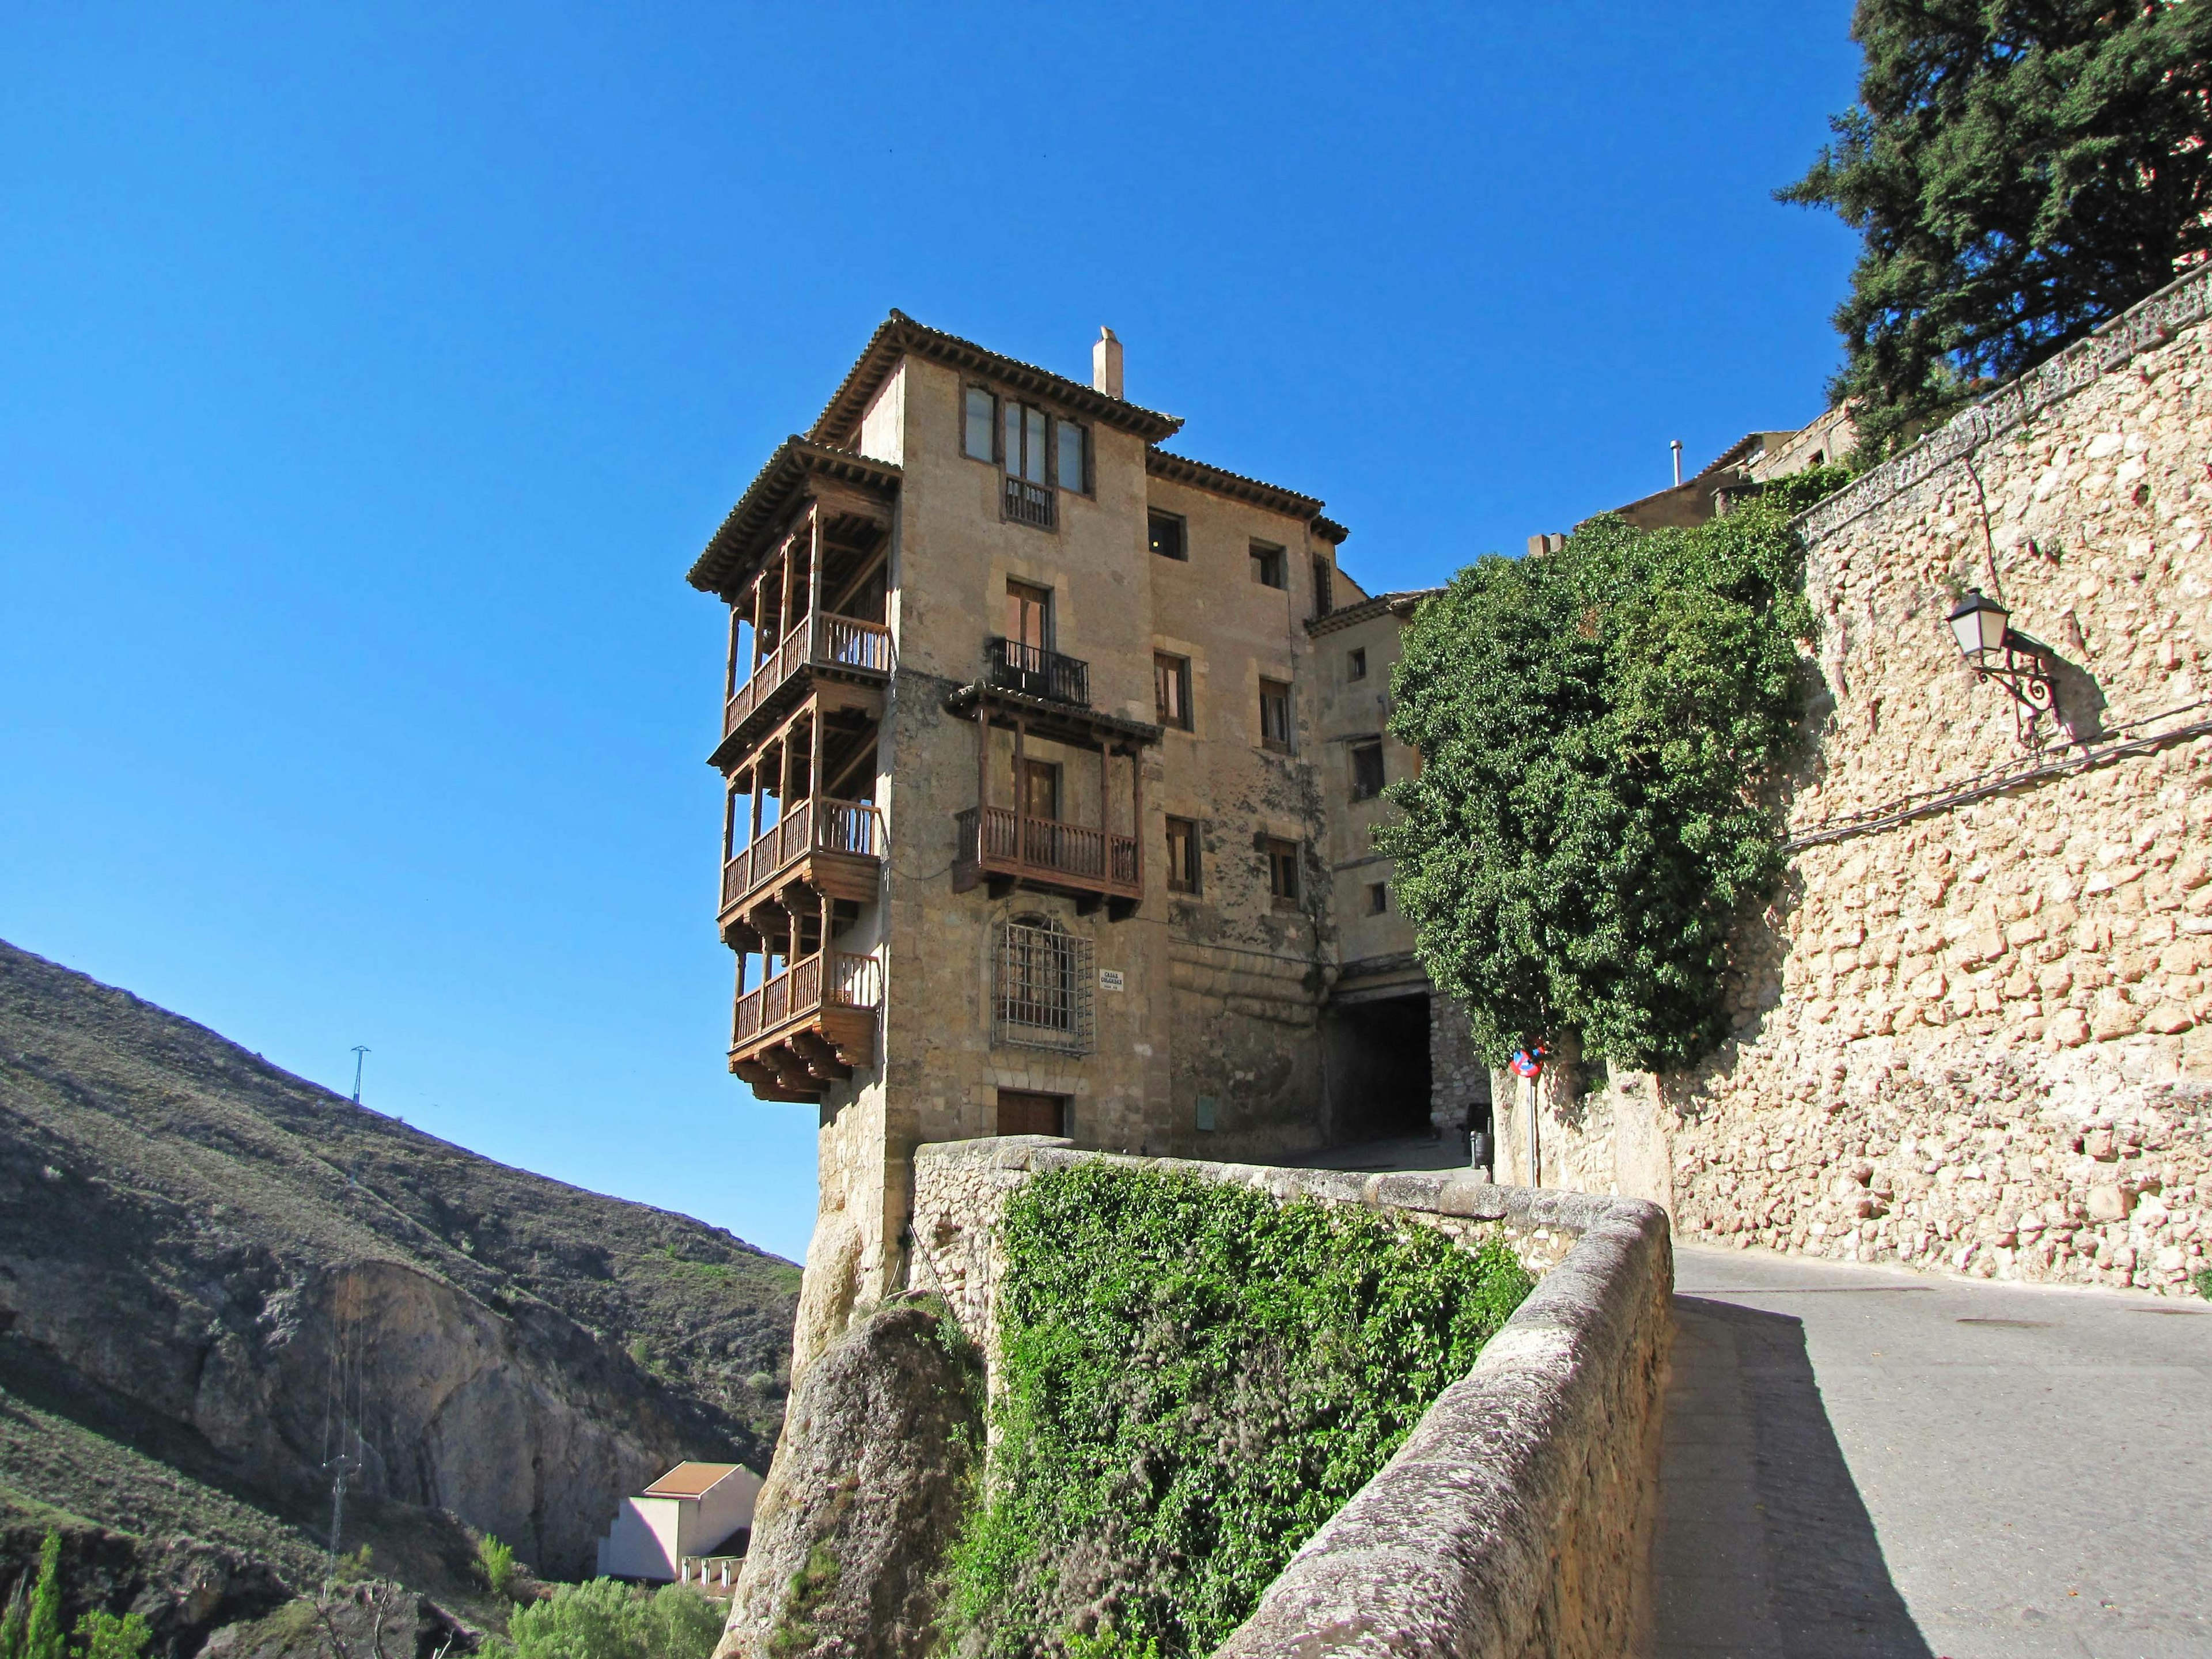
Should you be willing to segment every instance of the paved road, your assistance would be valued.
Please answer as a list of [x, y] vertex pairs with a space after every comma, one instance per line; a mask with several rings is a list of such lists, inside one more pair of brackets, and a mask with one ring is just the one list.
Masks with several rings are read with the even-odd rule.
[[1722, 1249], [1677, 1246], [1677, 1333], [1662, 1468], [1655, 1578], [1660, 1654], [1666, 1659], [1899, 1656], [1951, 1659], [2212, 1656], [2212, 1311], [2204, 1304], [2123, 1293], [1985, 1285]]

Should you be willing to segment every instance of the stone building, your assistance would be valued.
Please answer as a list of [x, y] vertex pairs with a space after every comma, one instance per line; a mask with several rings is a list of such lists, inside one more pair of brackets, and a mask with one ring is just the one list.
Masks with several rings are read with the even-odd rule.
[[1419, 594], [1368, 595], [1336, 562], [1346, 533], [1315, 499], [1163, 449], [1182, 423], [1123, 398], [1121, 344], [1104, 331], [1085, 385], [891, 313], [810, 428], [778, 447], [691, 569], [690, 581], [731, 606], [722, 739], [711, 758], [728, 783], [719, 927], [739, 960], [729, 1065], [763, 1098], [818, 1105], [821, 1196], [793, 1360], [800, 1369], [860, 1304], [902, 1282], [914, 1146], [1008, 1132], [1065, 1133], [1084, 1146], [1226, 1159], [1268, 1159], [1435, 1126], [1455, 1131], [1487, 1110], [1488, 1081], [1432, 997], [1369, 837], [1382, 787], [1414, 763], [1385, 729], [1400, 629]]

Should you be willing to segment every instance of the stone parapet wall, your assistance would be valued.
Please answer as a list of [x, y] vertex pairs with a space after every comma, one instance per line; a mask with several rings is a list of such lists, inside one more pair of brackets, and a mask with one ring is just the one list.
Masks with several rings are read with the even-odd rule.
[[1465, 1241], [1504, 1240], [1540, 1282], [1488, 1346], [1468, 1376], [1445, 1390], [1392, 1461], [1301, 1549], [1224, 1655], [1449, 1653], [1474, 1659], [1613, 1655], [1635, 1650], [1647, 1613], [1645, 1578], [1673, 1280], [1665, 1215], [1653, 1204], [1493, 1185], [1461, 1172], [1368, 1174], [1084, 1154], [1054, 1138], [1009, 1137], [918, 1147], [915, 1158], [913, 1287], [942, 1293], [964, 1329], [990, 1353], [999, 1222], [1010, 1195], [1040, 1170], [1096, 1161], [1252, 1186], [1281, 1199], [1364, 1205]]
[[[1632, 1082], [1540, 1113], [1546, 1176], [1606, 1189], [1617, 1154], [1582, 1142], [1631, 1130], [1666, 1146], [1671, 1207], [1684, 1234], [1845, 1259], [1899, 1261], [1978, 1275], [2189, 1291], [2212, 1234], [2212, 710], [2205, 684], [2212, 644], [2212, 331], [2204, 274], [2176, 286], [1807, 514], [1808, 593], [1821, 617], [1817, 752], [1790, 800], [1791, 873], [1774, 907], [1738, 934], [1730, 1042], [1693, 1073]], [[1960, 589], [1984, 589], [2056, 658], [2058, 708], [2021, 735], [2006, 689], [1968, 669], [1946, 622]]]

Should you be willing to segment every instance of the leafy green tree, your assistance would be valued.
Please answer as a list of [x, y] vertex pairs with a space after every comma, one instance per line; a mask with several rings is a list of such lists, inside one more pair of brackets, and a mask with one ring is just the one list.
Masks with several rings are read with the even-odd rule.
[[508, 1640], [491, 1639], [487, 1648], [500, 1659], [707, 1659], [719, 1638], [724, 1624], [722, 1612], [705, 1596], [688, 1587], [668, 1585], [650, 1593], [603, 1577], [586, 1583], [560, 1586], [548, 1600], [518, 1608], [510, 1620]]
[[1859, 0], [1850, 32], [1865, 55], [1857, 106], [1832, 121], [1836, 140], [1779, 199], [1830, 209], [1864, 237], [1850, 295], [1833, 316], [1848, 357], [1830, 392], [1854, 401], [1864, 459], [1879, 458], [1921, 426], [1960, 407], [1984, 380], [2007, 380], [2163, 285], [2212, 248], [2212, 5], [2173, 0]]
[[118, 1617], [102, 1609], [82, 1614], [75, 1628], [76, 1641], [70, 1649], [70, 1659], [140, 1659], [150, 1640], [151, 1632], [147, 1621], [135, 1612]]
[[1814, 632], [1790, 516], [1842, 481], [1841, 469], [1826, 468], [1786, 481], [1723, 519], [1692, 529], [1643, 532], [1609, 515], [1585, 523], [1557, 553], [1514, 562], [1492, 556], [1466, 570], [1411, 619], [1394, 681], [1393, 732], [1422, 753], [1422, 771], [1388, 791], [1400, 814], [1375, 840], [1397, 863], [1397, 893], [1431, 978], [1466, 1006], [1477, 1048], [1498, 1065], [1524, 1040], [1577, 1032], [1585, 1051], [1645, 1068], [1686, 1064], [1718, 1043], [1728, 941], [1740, 907], [1770, 892], [1783, 867], [1774, 783], [1799, 748], [1808, 670], [1796, 642]]

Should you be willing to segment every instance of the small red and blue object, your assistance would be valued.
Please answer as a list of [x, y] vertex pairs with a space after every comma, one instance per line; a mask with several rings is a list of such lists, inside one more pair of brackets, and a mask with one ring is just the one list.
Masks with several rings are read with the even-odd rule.
[[1509, 1064], [1509, 1069], [1517, 1077], [1532, 1079], [1540, 1076], [1547, 1051], [1540, 1044], [1533, 1044], [1516, 1051]]

